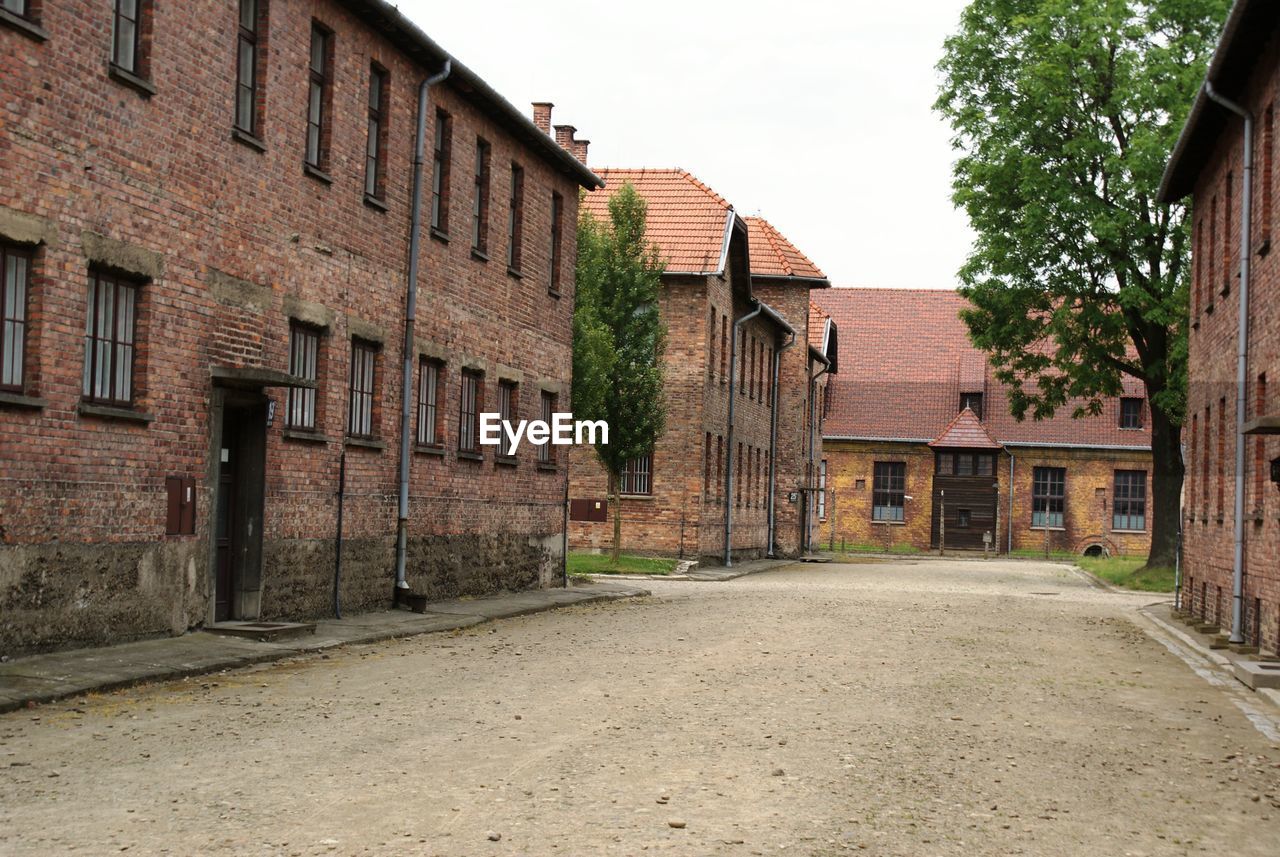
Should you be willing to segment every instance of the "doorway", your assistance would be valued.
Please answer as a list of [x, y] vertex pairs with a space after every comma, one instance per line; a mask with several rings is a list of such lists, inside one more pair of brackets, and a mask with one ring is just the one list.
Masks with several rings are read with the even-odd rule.
[[260, 610], [263, 505], [265, 482], [266, 400], [263, 396], [228, 397], [224, 399], [215, 447], [216, 479], [212, 621], [216, 622], [258, 618]]

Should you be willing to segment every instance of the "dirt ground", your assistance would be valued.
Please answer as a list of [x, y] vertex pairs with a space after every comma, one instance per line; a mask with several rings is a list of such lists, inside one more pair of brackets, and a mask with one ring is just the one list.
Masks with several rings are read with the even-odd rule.
[[653, 581], [651, 598], [570, 609], [176, 683], [96, 696], [0, 717], [0, 854], [559, 855], [711, 854], [1035, 855], [1280, 854], [1280, 749], [1245, 717], [1231, 688], [1211, 684], [1138, 626], [1134, 610], [1158, 597], [1105, 593], [1058, 564], [908, 561], [848, 565], [805, 565], [720, 583]]

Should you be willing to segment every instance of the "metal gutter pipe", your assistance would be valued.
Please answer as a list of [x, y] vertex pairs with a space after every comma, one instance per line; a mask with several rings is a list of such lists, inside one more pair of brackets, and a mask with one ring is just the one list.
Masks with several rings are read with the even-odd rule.
[[775, 350], [773, 357], [772, 378], [772, 397], [770, 443], [770, 454], [768, 478], [768, 496], [767, 519], [768, 543], [767, 557], [775, 558], [776, 496], [776, 460], [778, 421], [778, 398], [781, 356], [782, 352], [794, 346], [798, 340], [795, 332], [791, 331], [789, 341]]
[[733, 326], [729, 366], [730, 374], [728, 390], [729, 396], [727, 424], [726, 477], [726, 491], [723, 565], [732, 568], [731, 544], [734, 476], [734, 460], [733, 451], [735, 420], [736, 386], [738, 350], [737, 346], [740, 327], [763, 312], [764, 306], [758, 301], [753, 300], [756, 309], [735, 320]]
[[423, 80], [419, 87], [414, 162], [409, 255], [406, 291], [406, 314], [403, 359], [400, 442], [399, 481], [395, 582], [396, 593], [409, 588], [406, 579], [407, 531], [409, 507], [411, 405], [411, 394], [415, 345], [416, 300], [421, 250], [422, 190], [429, 88], [441, 82], [452, 72], [452, 60], [447, 58], [441, 71]]
[[1252, 225], [1251, 221], [1252, 185], [1254, 168], [1253, 135], [1254, 117], [1245, 108], [1217, 93], [1208, 79], [1203, 90], [1210, 99], [1242, 118], [1244, 122], [1243, 186], [1241, 196], [1241, 232], [1237, 356], [1237, 371], [1234, 492], [1234, 537], [1232, 627], [1229, 643], [1244, 644], [1243, 623], [1244, 531], [1245, 453], [1246, 437], [1242, 431], [1246, 420], [1248, 371], [1248, 320]]
[[[830, 364], [826, 363], [821, 371], [810, 377], [809, 386], [809, 407], [811, 418], [807, 439], [808, 447], [808, 479], [813, 480], [815, 472], [815, 460], [814, 455], [816, 446], [815, 437], [819, 432], [819, 416], [816, 406], [816, 393], [818, 380], [830, 371]], [[806, 485], [806, 495], [804, 522], [803, 547], [805, 552], [811, 552], [812, 519], [813, 509], [816, 505], [812, 498], [813, 492], [808, 490], [810, 486]]]

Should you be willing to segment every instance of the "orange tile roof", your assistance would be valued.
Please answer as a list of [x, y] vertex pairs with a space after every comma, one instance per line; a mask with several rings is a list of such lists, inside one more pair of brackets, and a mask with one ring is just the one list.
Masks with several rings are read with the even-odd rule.
[[930, 442], [930, 446], [940, 448], [1000, 449], [1000, 444], [993, 440], [975, 413], [966, 406], [934, 441]]
[[811, 301], [809, 306], [808, 339], [809, 345], [820, 353], [824, 352], [825, 337], [827, 324], [831, 316], [819, 306]]
[[583, 209], [602, 221], [608, 218], [608, 201], [611, 195], [629, 182], [648, 205], [647, 238], [656, 245], [670, 273], [717, 273], [722, 269], [727, 233], [726, 224], [734, 208], [715, 192], [686, 171], [679, 169], [642, 169], [596, 168], [595, 172], [606, 182], [606, 188], [585, 194]]
[[826, 275], [770, 223], [762, 217], [749, 216], [744, 218], [748, 227], [751, 269], [754, 276], [794, 277], [826, 281]]
[[[967, 302], [958, 292], [949, 290], [834, 288], [813, 292], [813, 301], [829, 313], [838, 329], [839, 373], [831, 379], [828, 391], [831, 403], [823, 434], [830, 438], [876, 438], [923, 441], [939, 437], [955, 419], [962, 392], [983, 392], [984, 429], [999, 443], [1134, 447], [1151, 447], [1150, 429], [1132, 430], [1119, 429], [1119, 399], [1106, 400], [1101, 415], [1072, 419], [1075, 403], [1070, 402], [1048, 419], [1016, 421], [1009, 412], [1009, 390], [997, 380], [983, 353], [974, 347], [958, 314]], [[1124, 375], [1123, 396], [1144, 397], [1142, 383]]]

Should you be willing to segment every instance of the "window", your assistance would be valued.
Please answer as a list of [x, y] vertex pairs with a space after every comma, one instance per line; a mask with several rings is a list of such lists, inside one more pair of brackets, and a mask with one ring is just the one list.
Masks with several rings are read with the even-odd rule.
[[774, 359], [774, 353], [773, 346], [769, 346], [767, 350], [766, 389], [766, 401], [768, 406], [772, 407], [773, 403], [774, 387], [774, 375], [773, 371]]
[[971, 523], [971, 510], [962, 508], [957, 510], [957, 528], [966, 529], [970, 527]]
[[472, 246], [474, 251], [485, 256], [488, 250], [490, 177], [490, 165], [491, 149], [487, 141], [477, 138], [476, 149], [473, 207], [472, 212]]
[[145, 77], [146, 70], [143, 61], [143, 33], [150, 0], [114, 0], [113, 25], [113, 40], [112, 63], [116, 68], [140, 77]]
[[1120, 399], [1120, 429], [1143, 429], [1143, 399], [1138, 397], [1125, 397]]
[[417, 443], [422, 446], [437, 447], [443, 445], [443, 436], [441, 416], [442, 412], [440, 398], [442, 375], [442, 366], [439, 362], [423, 357], [420, 362], [418, 401], [418, 416]]
[[652, 494], [652, 454], [633, 458], [625, 464], [621, 475], [620, 494], [647, 495]]
[[1226, 478], [1225, 474], [1226, 454], [1226, 419], [1227, 405], [1226, 398], [1222, 397], [1219, 402], [1217, 441], [1216, 505], [1217, 518], [1220, 524], [1223, 520], [1225, 506], [1224, 502]]
[[961, 393], [960, 406], [960, 412], [967, 408], [971, 410], [979, 420], [983, 420], [983, 394], [980, 392]]
[[551, 264], [549, 291], [553, 294], [558, 294], [561, 279], [563, 214], [563, 197], [558, 193], [553, 192], [551, 203], [550, 265]]
[[333, 38], [330, 32], [318, 24], [313, 24], [311, 33], [310, 50], [308, 110], [305, 164], [316, 170], [323, 170], [327, 167], [329, 140], [329, 119], [331, 95]]
[[1263, 148], [1260, 180], [1261, 184], [1262, 209], [1261, 242], [1264, 247], [1269, 247], [1273, 215], [1273, 190], [1274, 128], [1274, 105], [1268, 105], [1264, 114], [1262, 149]]
[[28, 0], [0, 0], [0, 8], [1, 8], [19, 17], [27, 18], [31, 15], [31, 11], [28, 7]]
[[709, 379], [714, 379], [716, 367], [716, 340], [717, 312], [714, 306], [711, 306], [709, 312], [708, 343], [709, 353], [707, 370]]
[[85, 339], [86, 349], [83, 382], [83, 394], [86, 399], [107, 404], [131, 405], [134, 393], [135, 336], [138, 283], [94, 269], [90, 275], [89, 303]]
[[1231, 262], [1232, 250], [1232, 231], [1234, 207], [1233, 194], [1234, 174], [1228, 171], [1224, 191], [1223, 220], [1223, 243], [1222, 247], [1223, 259], [1223, 283], [1221, 295], [1225, 297], [1229, 294], [1232, 275], [1232, 266]]
[[734, 503], [737, 508], [742, 506], [743, 483], [744, 479], [743, 470], [743, 443], [738, 441], [736, 453], [736, 461], [734, 465], [737, 476], [735, 484], [735, 494]]
[[[515, 420], [518, 409], [517, 396], [517, 386], [515, 382], [503, 380], [498, 384], [498, 410], [499, 418], [505, 422]], [[504, 429], [498, 455], [503, 458], [514, 458], [516, 453]]]
[[437, 110], [434, 131], [431, 214], [430, 226], [433, 231], [443, 234], [448, 234], [449, 224], [451, 149], [452, 126], [450, 115], [442, 110]]
[[1210, 459], [1211, 405], [1205, 407], [1204, 412], [1202, 442], [1202, 449], [1203, 453], [1201, 457], [1202, 470], [1201, 479], [1202, 507], [1202, 519], [1208, 521], [1208, 514], [1210, 491]]
[[236, 97], [234, 126], [250, 136], [258, 136], [263, 95], [260, 86], [260, 33], [264, 31], [267, 20], [267, 0], [239, 0]]
[[872, 520], [877, 521], [885, 521], [900, 522], [904, 520], [905, 482], [905, 462], [875, 462], [873, 473], [873, 497]]
[[520, 272], [522, 259], [523, 211], [523, 169], [514, 163], [511, 168], [511, 176], [508, 221], [508, 267], [511, 271]]
[[28, 298], [30, 279], [31, 257], [30, 252], [0, 243], [0, 274], [3, 278], [3, 293], [0, 297], [0, 389], [22, 393], [25, 386], [25, 377], [24, 373]]
[[817, 505], [819, 520], [826, 520], [826, 495], [828, 464], [827, 460], [824, 459], [819, 462], [819, 475]]
[[378, 200], [385, 199], [385, 160], [384, 151], [386, 135], [386, 121], [389, 98], [389, 76], [387, 71], [376, 64], [372, 64], [370, 70], [370, 82], [368, 100], [367, 142], [365, 172], [365, 196]]
[[1116, 471], [1113, 506], [1113, 529], [1122, 530], [1141, 531], [1145, 530], [1145, 517], [1146, 471]]
[[377, 345], [357, 339], [352, 339], [352, 349], [349, 400], [348, 435], [355, 438], [372, 438], [374, 434], [374, 411], [376, 372]]
[[710, 433], [706, 431], [705, 435], [704, 462], [704, 479], [703, 494], [705, 500], [711, 498], [712, 479], [712, 441]]
[[[1254, 436], [1254, 484], [1253, 489], [1254, 503], [1253, 508], [1258, 511], [1262, 510], [1265, 504], [1265, 483], [1267, 476], [1267, 470], [1265, 458], [1265, 436]], [[1263, 373], [1257, 376], [1253, 406], [1255, 419], [1266, 415], [1267, 395], [1267, 375]]]
[[1217, 238], [1218, 220], [1217, 216], [1218, 204], [1217, 196], [1215, 194], [1211, 199], [1209, 220], [1210, 226], [1210, 231], [1207, 251], [1209, 259], [1208, 264], [1208, 285], [1205, 293], [1207, 297], [1206, 312], [1212, 312], [1213, 306], [1213, 286]]
[[[314, 382], [318, 380], [318, 358], [320, 334], [318, 330], [295, 323], [291, 325], [289, 371], [295, 377]], [[317, 390], [313, 388], [299, 388], [291, 387], [287, 393], [286, 426], [293, 429], [315, 430], [317, 426]]]
[[[552, 392], [542, 391], [540, 401], [540, 419], [550, 425], [556, 409], [556, 397]], [[549, 441], [539, 447], [538, 460], [541, 465], [555, 465], [555, 450], [553, 444]]]
[[479, 435], [480, 412], [482, 404], [482, 379], [480, 373], [474, 370], [464, 369], [461, 375], [461, 391], [459, 411], [459, 451], [480, 454]]
[[719, 503], [724, 500], [724, 483], [723, 478], [724, 456], [723, 435], [717, 435], [716, 442], [716, 459], [715, 468], [716, 490], [716, 502]]
[[1194, 234], [1194, 268], [1192, 289], [1193, 293], [1193, 316], [1197, 325], [1201, 311], [1202, 300], [1201, 296], [1204, 285], [1203, 278], [1203, 217], [1196, 224]]
[[1033, 504], [1032, 527], [1062, 528], [1064, 524], [1065, 482], [1065, 469], [1052, 467], [1035, 467], [1033, 473]]
[[726, 362], [728, 355], [728, 322], [727, 315], [721, 314], [721, 321], [720, 346], [720, 361], [719, 368], [721, 383], [727, 383], [728, 377], [726, 370]]
[[[755, 337], [751, 337], [749, 347], [749, 375], [744, 385], [747, 389], [749, 399], [754, 400], [756, 391], [755, 387], [756, 377], [756, 342]], [[744, 332], [744, 346], [747, 345], [747, 338]]]
[[1199, 440], [1199, 414], [1192, 414], [1190, 432], [1190, 460], [1186, 469], [1187, 477], [1189, 484], [1187, 493], [1188, 497], [1187, 511], [1190, 519], [1194, 519], [1194, 509], [1197, 503], [1199, 487], [1197, 476], [1196, 460], [1200, 454]]

